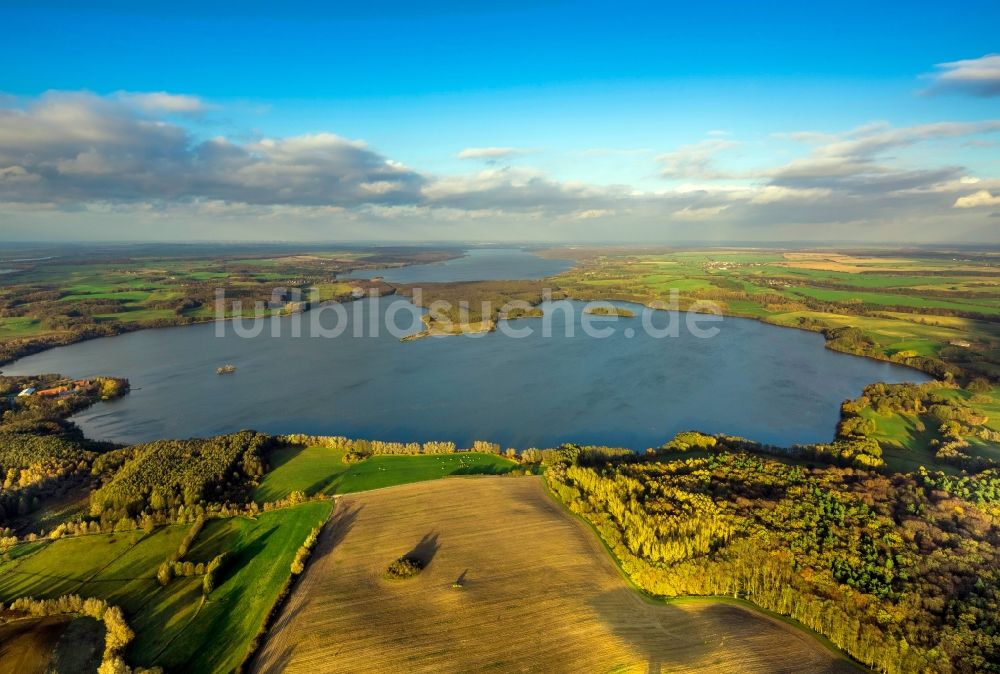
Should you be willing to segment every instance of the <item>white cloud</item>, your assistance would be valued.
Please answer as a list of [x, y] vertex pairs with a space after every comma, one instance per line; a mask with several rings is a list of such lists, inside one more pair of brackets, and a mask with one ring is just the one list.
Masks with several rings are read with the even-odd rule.
[[980, 190], [971, 194], [960, 197], [955, 200], [953, 207], [962, 209], [982, 207], [995, 207], [1000, 206], [1000, 195], [994, 196], [989, 190]]
[[731, 174], [717, 169], [714, 164], [715, 156], [722, 152], [740, 145], [737, 141], [716, 138], [704, 140], [694, 144], [682, 146], [673, 151], [661, 155], [656, 159], [664, 165], [659, 174], [667, 178], [688, 178], [710, 180], [731, 177]]
[[588, 209], [575, 213], [574, 216], [578, 219], [582, 219], [582, 220], [605, 217], [614, 215], [615, 211], [612, 209]]
[[776, 185], [765, 185], [750, 198], [750, 203], [757, 204], [769, 204], [784, 201], [812, 201], [830, 196], [833, 190], [826, 188], [793, 188]]
[[687, 206], [679, 210], [675, 211], [671, 214], [674, 219], [700, 221], [713, 219], [728, 208], [728, 205], [718, 205], [720, 206], [696, 207]]
[[464, 160], [491, 160], [495, 161], [529, 153], [533, 150], [524, 148], [508, 147], [470, 147], [462, 150], [456, 154], [456, 158]]
[[587, 185], [582, 183], [559, 181], [536, 169], [504, 167], [486, 170], [470, 175], [447, 176], [428, 181], [422, 191], [428, 205], [475, 210], [485, 208], [524, 213], [534, 211], [556, 213], [574, 212], [582, 210], [609, 208], [618, 200], [627, 197], [624, 188]]
[[970, 94], [985, 97], [1000, 96], [1000, 54], [991, 54], [978, 58], [961, 60], [939, 64], [935, 66], [939, 71], [930, 76], [933, 82], [927, 93], [939, 93], [950, 92]]
[[172, 94], [165, 92], [117, 92], [116, 97], [126, 103], [146, 112], [155, 114], [159, 113], [178, 114], [198, 114], [206, 111], [210, 108], [203, 100], [196, 96], [177, 94]]

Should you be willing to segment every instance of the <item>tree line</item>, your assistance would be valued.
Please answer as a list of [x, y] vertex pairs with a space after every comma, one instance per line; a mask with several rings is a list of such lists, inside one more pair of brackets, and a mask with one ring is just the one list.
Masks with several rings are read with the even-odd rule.
[[48, 599], [37, 599], [26, 597], [15, 599], [9, 606], [9, 612], [35, 617], [42, 617], [62, 615], [72, 615], [85, 616], [102, 622], [105, 629], [105, 646], [101, 662], [98, 669], [98, 674], [162, 674], [162, 668], [132, 668], [127, 665], [123, 657], [124, 651], [135, 635], [125, 619], [122, 611], [119, 607], [110, 605], [104, 600], [95, 598], [82, 598], [78, 595], [65, 595], [56, 598]]

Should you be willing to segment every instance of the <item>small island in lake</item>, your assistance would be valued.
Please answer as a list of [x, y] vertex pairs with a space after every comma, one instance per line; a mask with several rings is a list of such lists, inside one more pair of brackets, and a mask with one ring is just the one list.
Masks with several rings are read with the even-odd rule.
[[227, 364], [223, 366], [218, 368], [217, 369], [217, 374], [221, 375], [228, 374], [232, 373], [236, 371], [236, 367], [231, 364]]
[[518, 307], [499, 313], [499, 318], [506, 320], [514, 320], [524, 318], [540, 318], [544, 316], [544, 311], [539, 307], [533, 306], [528, 308]]
[[493, 320], [487, 320], [468, 322], [463, 322], [435, 321], [429, 314], [420, 318], [425, 325], [425, 329], [413, 334], [402, 337], [400, 342], [409, 342], [429, 337], [450, 336], [466, 334], [480, 334], [494, 331], [497, 323]]
[[630, 318], [635, 316], [635, 312], [625, 308], [610, 306], [598, 306], [596, 307], [587, 307], [584, 311], [584, 313], [594, 315], [623, 317]]

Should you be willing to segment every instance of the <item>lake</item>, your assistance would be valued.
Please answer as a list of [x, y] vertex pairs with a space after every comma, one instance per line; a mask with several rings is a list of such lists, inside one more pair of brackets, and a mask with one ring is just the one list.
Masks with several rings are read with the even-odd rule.
[[389, 283], [448, 282], [453, 281], [540, 279], [568, 270], [573, 264], [571, 260], [543, 258], [521, 249], [482, 248], [463, 251], [465, 256], [438, 263], [356, 271], [351, 273], [353, 278], [366, 279], [381, 276]]
[[[293, 321], [332, 327], [340, 322], [321, 311], [275, 319], [261, 335], [247, 339], [236, 335], [231, 324], [209, 324], [144, 331], [71, 345], [27, 357], [6, 368], [9, 373], [57, 372], [76, 377], [102, 374], [129, 377], [134, 390], [122, 399], [96, 405], [74, 418], [90, 438], [130, 442], [219, 434], [249, 428], [271, 433], [331, 434], [399, 441], [453, 440], [463, 447], [478, 438], [520, 448], [553, 446], [566, 442], [645, 448], [662, 444], [678, 431], [692, 429], [733, 434], [780, 445], [831, 440], [842, 400], [858, 396], [867, 383], [927, 380], [925, 375], [896, 365], [828, 351], [821, 335], [737, 318], [721, 318], [714, 338], [699, 338], [682, 328], [679, 336], [657, 339], [642, 330], [642, 318], [603, 318], [598, 325], [614, 329], [610, 338], [594, 338], [582, 333], [582, 303], [562, 301], [543, 305], [549, 318], [514, 321], [510, 327], [533, 329], [533, 334], [519, 339], [496, 332], [477, 337], [453, 336], [403, 342], [383, 329], [374, 337], [368, 328], [396, 310], [396, 325], [405, 325], [417, 310], [402, 298], [379, 298], [342, 305], [345, 331], [337, 338], [292, 337]], [[662, 311], [648, 314], [657, 327], [687, 315]], [[237, 366], [236, 373], [219, 376], [215, 369], [228, 362]], [[548, 321], [554, 335], [542, 335], [543, 321]]]

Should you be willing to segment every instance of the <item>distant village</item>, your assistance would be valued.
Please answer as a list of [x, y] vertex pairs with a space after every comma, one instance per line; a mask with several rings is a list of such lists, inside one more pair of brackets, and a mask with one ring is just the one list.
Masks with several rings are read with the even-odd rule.
[[73, 381], [69, 384], [43, 389], [37, 389], [33, 387], [29, 387], [25, 388], [18, 393], [18, 397], [33, 396], [59, 396], [74, 393], [84, 393], [93, 392], [97, 387], [96, 382], [92, 380], [82, 379]]
[[108, 377], [98, 377], [91, 379], [68, 380], [58, 385], [45, 388], [39, 388], [32, 386], [23, 387], [16, 395], [8, 396], [13, 398], [42, 397], [60, 397], [72, 395], [78, 395], [88, 397], [99, 397], [103, 399], [110, 399], [126, 393], [129, 389], [129, 383], [127, 379], [123, 379]]

